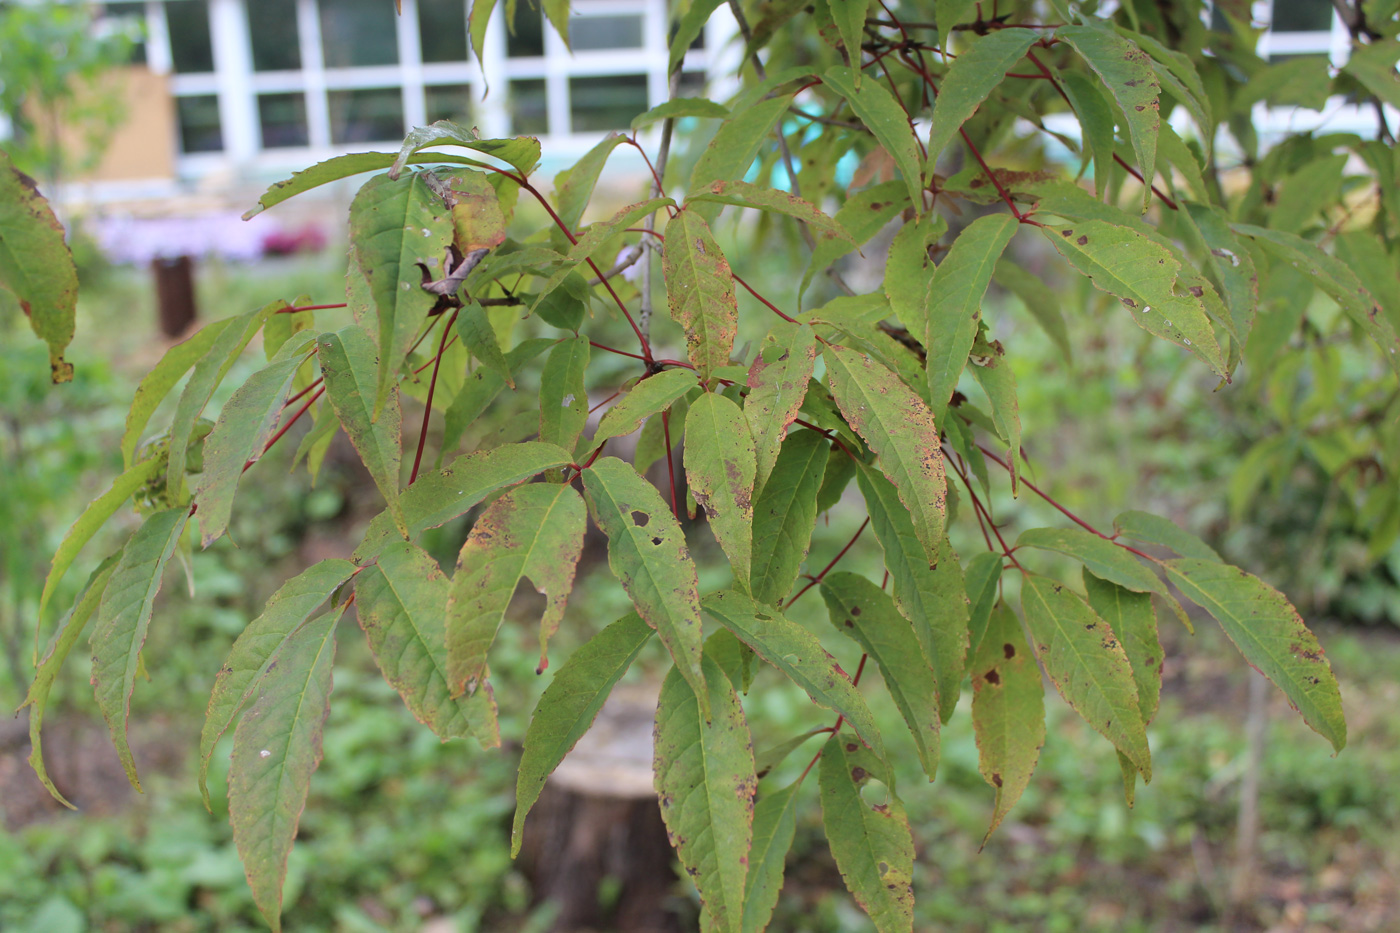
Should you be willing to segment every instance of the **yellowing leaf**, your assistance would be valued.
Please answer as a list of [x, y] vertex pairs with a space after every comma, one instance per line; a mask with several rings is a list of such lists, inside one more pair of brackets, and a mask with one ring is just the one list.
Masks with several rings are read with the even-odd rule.
[[1151, 762], [1131, 666], [1118, 637], [1080, 595], [1047, 578], [1028, 573], [1023, 575], [1022, 607], [1039, 659], [1064, 699], [1095, 729], [1111, 741], [1150, 782]]
[[797, 416], [813, 372], [816, 353], [815, 337], [809, 326], [781, 321], [772, 327], [761, 343], [747, 376], [748, 393], [744, 401], [744, 410], [753, 434], [756, 455], [755, 490], [761, 490], [771, 473], [787, 430]]
[[915, 533], [929, 554], [937, 554], [942, 539], [945, 513], [946, 483], [939, 434], [929, 407], [890, 371], [872, 362], [870, 358], [838, 346], [827, 346], [822, 353], [828, 367], [832, 394], [847, 420], [880, 458], [880, 469], [894, 483], [900, 499], [913, 519]]
[[1040, 670], [1026, 646], [1017, 617], [1005, 604], [999, 604], [991, 611], [986, 633], [970, 664], [973, 692], [972, 714], [979, 755], [979, 770], [984, 780], [995, 789], [995, 801], [987, 839], [1025, 791], [1045, 740], [1044, 699]]
[[693, 211], [682, 209], [666, 226], [666, 246], [663, 256], [663, 265], [670, 316], [685, 330], [689, 358], [703, 379], [707, 378], [714, 369], [729, 363], [737, 328], [737, 301], [730, 267], [703, 217]]
[[689, 489], [706, 516], [709, 526], [729, 559], [736, 581], [744, 591], [748, 589], [751, 559], [755, 460], [754, 445], [744, 413], [733, 401], [716, 393], [704, 393], [689, 409], [685, 422], [686, 440], [684, 462]]
[[571, 485], [534, 483], [515, 487], [492, 503], [473, 525], [470, 535], [460, 551], [446, 607], [447, 677], [453, 696], [475, 690], [485, 675], [488, 651], [521, 578], [528, 577], [537, 591], [546, 597], [546, 607], [540, 622], [541, 670], [546, 666], [547, 641], [561, 621], [581, 549], [586, 520], [585, 507]]
[[708, 702], [708, 692], [700, 672], [702, 638], [697, 573], [678, 522], [655, 488], [621, 460], [605, 456], [583, 471], [585, 495], [593, 520], [608, 537], [609, 565], [644, 620], [657, 631], [681, 673], [691, 685], [702, 705]]
[[1275, 683], [1308, 725], [1340, 751], [1346, 745], [1346, 729], [1337, 682], [1316, 638], [1284, 595], [1255, 576], [1225, 564], [1189, 558], [1163, 562], [1170, 580], [1186, 597], [1213, 615], [1250, 664]]
[[445, 614], [451, 585], [433, 558], [416, 545], [402, 542], [387, 547], [374, 564], [363, 569], [355, 578], [356, 613], [376, 661], [387, 682], [395, 688], [417, 720], [429, 726], [442, 740], [472, 735], [486, 748], [500, 746], [495, 699], [489, 685], [467, 697], [452, 697], [449, 685]]
[[[73, 367], [62, 355], [74, 334], [78, 279], [72, 255], [65, 240], [63, 227], [32, 179], [15, 168], [8, 153], [0, 148], [0, 292], [9, 292], [27, 318], [34, 333], [49, 346], [52, 383], [63, 383], [72, 380]], [[17, 87], [10, 91], [23, 100], [23, 87]]]
[[673, 667], [663, 684], [656, 715], [654, 760], [655, 782], [668, 835], [680, 859], [700, 892], [701, 901], [716, 931], [740, 930], [753, 829], [753, 800], [757, 787], [750, 736], [741, 704], [733, 686], [715, 662], [706, 656], [702, 661], [707, 701], [699, 703], [682, 670]]
[[[913, 900], [912, 881], [914, 847], [907, 816], [902, 803], [894, 792], [893, 777], [884, 761], [848, 735], [835, 732], [824, 747], [818, 773], [824, 825], [832, 854], [848, 889], [870, 917], [879, 933], [904, 933], [913, 929]], [[881, 791], [863, 791], [872, 778], [883, 782]]]

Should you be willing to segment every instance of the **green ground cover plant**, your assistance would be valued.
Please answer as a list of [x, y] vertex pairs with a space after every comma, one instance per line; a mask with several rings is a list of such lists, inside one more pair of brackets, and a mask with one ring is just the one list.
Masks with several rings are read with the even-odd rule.
[[[731, 6], [746, 45], [739, 95], [725, 104], [674, 97], [543, 185], [537, 139], [489, 140], [448, 121], [412, 130], [398, 153], [357, 153], [318, 164], [269, 189], [250, 215], [330, 181], [374, 171], [350, 205], [345, 301], [298, 296], [213, 322], [173, 349], [141, 380], [117, 445], [123, 470], [60, 543], [38, 600], [34, 681], [27, 696], [35, 771], [50, 789], [40, 738], [49, 691], [80, 638], [90, 638], [94, 695], [130, 782], [141, 787], [127, 721], [165, 568], [229, 530], [242, 477], [298, 437], [294, 458], [314, 476], [342, 431], [384, 502], [349, 559], [325, 559], [288, 578], [233, 641], [215, 679], [199, 747], [202, 794], [220, 742], [233, 740], [226, 806], [255, 906], [279, 930], [290, 856], [323, 747], [337, 645], [351, 604], [383, 678], [436, 736], [500, 745], [504, 698], [492, 688], [493, 643], [519, 586], [541, 593], [537, 672], [552, 671], [522, 737], [513, 825], [514, 847], [543, 784], [641, 653], [660, 645], [669, 661], [656, 715], [655, 776], [660, 807], [678, 857], [699, 892], [702, 929], [759, 931], [769, 925], [797, 828], [816, 812], [841, 879], [881, 933], [914, 928], [915, 838], [907, 806], [940, 771], [942, 733], [968, 692], [979, 774], [995, 800], [988, 837], [1028, 789], [1047, 740], [1046, 685], [1114, 749], [1128, 803], [1154, 770], [1146, 729], [1158, 710], [1165, 626], [1193, 625], [1181, 600], [1197, 605], [1336, 752], [1348, 741], [1337, 681], [1317, 639], [1284, 595], [1128, 494], [1112, 522], [1094, 523], [1046, 492], [1024, 448], [1015, 349], [996, 337], [983, 305], [993, 281], [1013, 295], [1065, 357], [1107, 312], [1133, 321], [1186, 379], [1231, 393], [1242, 374], [1267, 373], [1277, 417], [1297, 430], [1250, 449], [1261, 473], [1287, 474], [1302, 457], [1322, 465], [1378, 557], [1400, 535], [1400, 502], [1391, 475], [1397, 371], [1396, 150], [1380, 104], [1395, 104], [1395, 5], [1347, 7], [1354, 54], [1339, 73], [1259, 60], [1241, 10], [1222, 6], [1226, 28], [1211, 30], [1195, 5], [1124, 4], [1111, 16], [1057, 2], [990, 11], [976, 3]], [[36, 188], [0, 160], [0, 294], [48, 346], [54, 382], [70, 380], [76, 280], [60, 228]], [[550, 656], [590, 525], [605, 536], [608, 566], [631, 608], [552, 667]], [[1376, 134], [1301, 133], [1260, 146], [1250, 107], [1335, 94], [1377, 106]], [[601, 169], [621, 145], [647, 158], [652, 196], [584, 225]], [[829, 724], [755, 747], [768, 693], [796, 690], [829, 713]], [[144, 520], [63, 605], [53, 599], [88, 544], [130, 501]], [[858, 497], [865, 513], [829, 561], [805, 566], [820, 514]], [[803, 257], [775, 288], [751, 286], [725, 256], [762, 251]], [[846, 281], [850, 258], [896, 224], [881, 280], [864, 291]], [[1055, 520], [1007, 540], [996, 511], [1006, 496], [1041, 501]], [[668, 158], [678, 120], [714, 128], [682, 174]], [[472, 512], [471, 530], [455, 556], [429, 553], [424, 535]], [[704, 0], [677, 15], [673, 65], [718, 5]], [[1017, 261], [1037, 252], [1076, 283], [1049, 294]], [[875, 566], [841, 563], [866, 534], [880, 546]], [[1080, 180], [1047, 157], [1049, 145], [1074, 147]], [[627, 323], [625, 348], [597, 340], [610, 315]], [[1303, 370], [1354, 395], [1294, 388]], [[1073, 115], [1078, 141], [1046, 126], [1050, 114]], [[834, 181], [848, 153], [862, 166], [850, 187]], [[684, 516], [703, 516], [705, 545], [686, 538]], [[659, 459], [670, 468], [660, 490], [642, 475]], [[264, 359], [248, 370], [237, 363], [257, 337]], [[567, 42], [567, 4], [545, 7]], [[635, 128], [662, 124], [654, 154]], [[615, 442], [641, 431], [629, 463]], [[658, 353], [676, 334], [686, 358]], [[875, 695], [898, 715], [877, 718]]]

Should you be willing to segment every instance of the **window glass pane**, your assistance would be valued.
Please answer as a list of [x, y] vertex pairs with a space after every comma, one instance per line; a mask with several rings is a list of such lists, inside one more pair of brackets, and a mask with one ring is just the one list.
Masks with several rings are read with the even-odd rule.
[[145, 5], [141, 2], [121, 2], [119, 3], [108, 3], [103, 6], [98, 25], [101, 32], [106, 35], [118, 34], [128, 36], [132, 41], [131, 51], [127, 64], [145, 64], [147, 60], [145, 45], [146, 28]]
[[639, 48], [643, 46], [642, 19], [641, 15], [618, 15], [614, 16], [583, 16], [570, 18], [570, 40], [573, 51], [630, 48]]
[[473, 109], [470, 86], [463, 84], [453, 85], [429, 86], [425, 87], [425, 112], [429, 123], [445, 119], [471, 126]]
[[223, 147], [217, 97], [213, 95], [176, 97], [176, 105], [181, 151], [186, 154], [204, 152], [221, 151]]
[[257, 97], [263, 148], [273, 148], [307, 146], [309, 141], [304, 93], [261, 94]]
[[1330, 0], [1274, 0], [1272, 23], [1273, 30], [1280, 32], [1328, 31], [1331, 29], [1333, 7]]
[[203, 0], [179, 0], [165, 4], [174, 72], [179, 73], [201, 73], [214, 71], [207, 2]]
[[296, 0], [246, 0], [250, 31], [253, 65], [255, 71], [295, 70], [301, 67], [298, 25], [296, 15]]
[[542, 56], [544, 52], [543, 22], [539, 10], [534, 8], [527, 2], [517, 2], [513, 28], [507, 32], [507, 57], [527, 57]]
[[509, 81], [508, 106], [511, 116], [513, 134], [539, 135], [548, 132], [548, 123], [545, 81], [540, 78]]
[[600, 131], [627, 128], [632, 118], [648, 109], [647, 79], [645, 75], [574, 78], [570, 80], [570, 96], [572, 120], [572, 129], [576, 132]]
[[405, 133], [401, 90], [397, 88], [376, 88], [372, 89], [334, 90], [328, 93], [329, 112], [332, 142], [338, 144], [372, 141], [398, 141]]
[[679, 83], [678, 96], [683, 97], [696, 97], [703, 98], [707, 96], [706, 86], [707, 82], [707, 74], [703, 71], [687, 71], [682, 73]]
[[423, 62], [463, 62], [467, 60], [468, 48], [466, 11], [465, 0], [419, 0], [418, 7], [421, 54]]
[[379, 0], [319, 0], [324, 62], [328, 68], [396, 64], [398, 60], [395, 14], [393, 4]]

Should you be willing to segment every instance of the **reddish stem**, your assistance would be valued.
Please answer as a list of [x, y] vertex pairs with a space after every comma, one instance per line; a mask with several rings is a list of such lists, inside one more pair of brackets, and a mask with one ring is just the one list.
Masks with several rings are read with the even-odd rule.
[[645, 361], [646, 357], [617, 349], [597, 342], [590, 339], [589, 342], [590, 346], [599, 349], [622, 356]]
[[408, 485], [412, 485], [418, 476], [424, 451], [440, 364], [448, 344], [448, 339], [460, 309], [454, 311], [444, 328], [438, 352], [433, 362], [433, 371], [430, 380], [415, 458]]
[[754, 297], [785, 321], [792, 323], [798, 323], [795, 319], [785, 313], [764, 297], [755, 290], [737, 274], [733, 274], [733, 278], [737, 282]]
[[278, 314], [288, 314], [309, 311], [345, 308], [349, 306], [345, 303], [334, 303], [308, 306], [290, 307], [282, 309], [276, 312]]
[[243, 472], [247, 471], [255, 462], [267, 453], [296, 422], [321, 396], [325, 392], [323, 387], [301, 407], [269, 440], [265, 445], [262, 452], [257, 459], [252, 459], [246, 462], [243, 468]]
[[791, 607], [802, 595], [814, 586], [818, 585], [824, 578], [855, 544], [871, 520], [868, 515], [853, 536], [831, 561], [797, 593], [782, 606], [784, 610]]

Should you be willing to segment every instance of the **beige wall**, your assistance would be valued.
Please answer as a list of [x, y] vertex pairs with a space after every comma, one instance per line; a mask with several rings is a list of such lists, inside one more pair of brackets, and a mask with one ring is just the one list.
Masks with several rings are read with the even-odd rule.
[[[123, 117], [115, 129], [101, 141], [101, 157], [95, 167], [77, 176], [76, 181], [129, 181], [173, 178], [175, 174], [176, 131], [174, 102], [170, 94], [167, 76], [154, 73], [144, 66], [136, 65], [114, 70], [102, 79], [103, 89], [116, 89]], [[74, 155], [69, 164], [82, 164], [87, 161], [81, 152], [86, 143], [78, 132], [65, 128], [59, 132], [65, 148]]]

